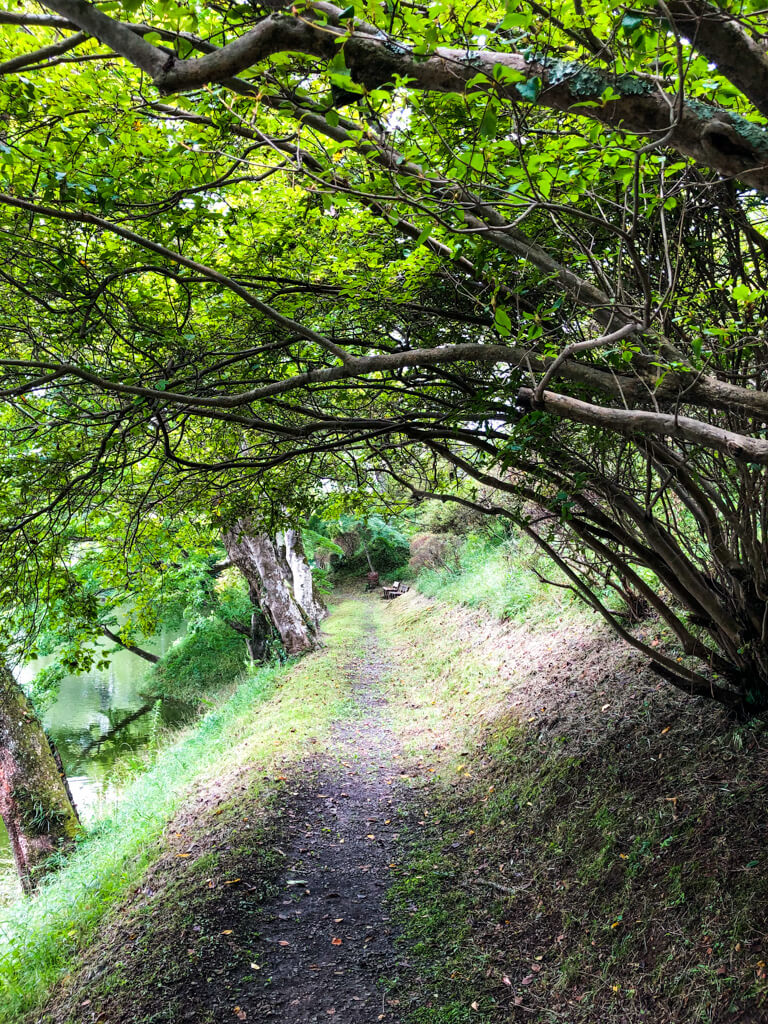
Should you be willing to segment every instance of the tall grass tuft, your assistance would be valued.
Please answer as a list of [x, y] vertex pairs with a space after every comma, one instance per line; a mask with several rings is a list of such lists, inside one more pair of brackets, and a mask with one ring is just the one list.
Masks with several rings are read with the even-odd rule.
[[550, 578], [559, 583], [556, 572], [532, 545], [517, 538], [509, 537], [501, 539], [469, 533], [458, 552], [455, 561], [437, 569], [422, 569], [417, 578], [416, 586], [424, 595], [473, 608], [483, 608], [496, 618], [517, 622], [524, 621], [533, 625], [546, 622], [576, 610], [578, 606], [570, 591], [547, 582], [543, 577]]

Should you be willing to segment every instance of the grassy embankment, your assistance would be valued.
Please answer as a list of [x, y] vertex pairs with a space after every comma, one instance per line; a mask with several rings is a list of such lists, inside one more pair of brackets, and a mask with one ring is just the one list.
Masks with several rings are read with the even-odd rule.
[[[716, 706], [692, 701], [658, 680], [591, 615], [534, 582], [526, 570], [510, 568], [499, 551], [487, 558], [465, 551], [462, 571], [427, 575], [425, 589], [454, 603], [435, 602], [412, 592], [388, 609], [388, 641], [395, 666], [393, 712], [405, 743], [435, 779], [423, 811], [429, 834], [413, 845], [393, 895], [407, 940], [412, 946], [421, 988], [413, 1021], [422, 1024], [512, 1021], [566, 1021], [570, 1024], [764, 1021], [768, 1012], [768, 853], [765, 836], [768, 743], [763, 722], [735, 725]], [[500, 622], [487, 608], [514, 613], [512, 621]]]
[[[218, 860], [248, 856], [264, 862], [250, 867], [266, 881], [279, 867], [273, 845], [258, 841], [273, 826], [284, 787], [283, 771], [305, 753], [310, 742], [322, 742], [332, 721], [348, 708], [348, 689], [344, 666], [361, 651], [365, 612], [358, 604], [346, 603], [334, 614], [328, 648], [292, 666], [262, 669], [242, 678], [227, 698], [173, 744], [158, 753], [148, 770], [127, 787], [114, 815], [90, 828], [62, 870], [41, 888], [39, 895], [5, 910], [0, 921], [0, 1021], [18, 1024], [24, 1013], [41, 1004], [53, 985], [77, 965], [79, 955], [120, 915], [112, 912], [134, 899], [147, 875], [161, 866], [170, 899], [179, 906], [206, 898], [200, 873], [203, 868], [215, 872]], [[123, 936], [122, 959], [128, 959], [130, 942], [145, 941], [150, 948], [158, 935]], [[117, 963], [113, 977], [100, 978], [99, 988], [130, 984]], [[211, 851], [187, 864], [187, 851], [203, 844]], [[161, 916], [172, 923], [174, 906], [168, 905]], [[173, 964], [157, 965], [172, 981]], [[174, 818], [183, 807], [183, 818]]]
[[[764, 1021], [768, 892], [764, 819], [768, 750], [761, 722], [735, 726], [715, 708], [688, 700], [648, 673], [643, 663], [557, 590], [545, 590], [521, 561], [478, 547], [464, 551], [459, 571], [425, 580], [437, 603], [415, 592], [379, 608], [391, 663], [390, 710], [396, 731], [430, 783], [422, 792], [422, 830], [398, 865], [393, 898], [414, 972], [392, 984], [412, 1010], [408, 1024], [440, 1024], [567, 1021], [571, 1024]], [[192, 921], [203, 921], [202, 946], [208, 942], [206, 902], [230, 892], [231, 915], [252, 913], [281, 867], [279, 843], [284, 776], [309, 748], [320, 752], [331, 721], [348, 709], [345, 666], [360, 655], [369, 606], [349, 601], [335, 611], [330, 649], [285, 669], [259, 672], [155, 762], [131, 788], [113, 819], [93, 829], [60, 876], [10, 917], [11, 943], [0, 952], [0, 1022], [18, 1022], [66, 971], [50, 1021], [81, 1020], [79, 1007], [88, 1001], [124, 1007], [128, 1022], [139, 965], [165, 1020], [174, 1020], [173, 998], [189, 969], [178, 939]], [[251, 884], [246, 899], [226, 883], [245, 864]], [[221, 918], [209, 921], [211, 957], [221, 945]]]

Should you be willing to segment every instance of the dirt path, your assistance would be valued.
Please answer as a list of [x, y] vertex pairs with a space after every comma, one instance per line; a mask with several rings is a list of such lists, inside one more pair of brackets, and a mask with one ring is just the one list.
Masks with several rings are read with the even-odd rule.
[[[342, 671], [351, 686], [352, 707], [317, 746], [298, 762], [289, 756], [267, 766], [257, 763], [209, 782], [170, 823], [166, 831], [167, 849], [80, 957], [42, 1011], [29, 1017], [26, 1024], [234, 1024], [237, 1020], [305, 1024], [332, 1019], [349, 1024], [400, 1024], [399, 1001], [384, 988], [408, 967], [397, 944], [385, 898], [399, 860], [398, 828], [403, 825], [412, 793], [395, 734], [390, 730], [383, 683], [387, 668], [378, 647], [374, 612], [361, 639], [333, 669], [319, 657], [313, 686], [322, 685], [322, 671]], [[250, 774], [265, 772], [257, 785]]]
[[267, 985], [240, 1005], [248, 1020], [275, 1019], [285, 1024], [304, 1024], [336, 1018], [344, 1022], [399, 1021], [395, 1000], [389, 1000], [379, 981], [396, 974], [402, 960], [394, 946], [392, 924], [383, 899], [397, 858], [398, 805], [401, 798], [397, 740], [385, 724], [386, 703], [379, 688], [384, 669], [374, 632], [367, 635], [365, 656], [352, 666], [355, 702], [360, 715], [335, 727], [329, 753], [304, 765], [306, 772], [287, 811], [292, 841], [285, 851], [287, 868], [280, 882], [280, 895], [263, 909], [261, 940], [257, 947], [260, 970], [270, 978]]

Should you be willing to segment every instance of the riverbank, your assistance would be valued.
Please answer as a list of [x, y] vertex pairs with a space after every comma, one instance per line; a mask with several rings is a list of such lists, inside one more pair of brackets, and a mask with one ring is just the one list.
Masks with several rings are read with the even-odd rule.
[[[411, 593], [390, 603], [361, 595], [338, 601], [327, 624], [329, 646], [292, 667], [246, 682], [238, 696], [187, 737], [190, 771], [158, 819], [152, 843], [110, 867], [115, 898], [88, 922], [74, 900], [73, 932], [38, 938], [56, 885], [67, 893], [67, 874], [50, 888], [25, 925], [33, 944], [0, 967], [4, 988], [0, 1020], [33, 1024], [156, 1024], [163, 1021], [278, 1020], [292, 1024], [331, 1019], [392, 1024], [507, 1024], [518, 1021], [618, 1024], [756, 1023], [765, 1018], [768, 919], [762, 810], [768, 777], [768, 749], [761, 724], [734, 725], [716, 708], [686, 699], [661, 682], [587, 614], [553, 611], [534, 628]], [[27, 975], [47, 953], [49, 971], [31, 984]], [[15, 1010], [5, 1010], [9, 978], [17, 982]]]
[[[0, 913], [0, 1021], [17, 1023], [25, 1012], [41, 1001], [54, 984], [73, 970], [73, 965], [123, 901], [139, 893], [149, 870], [165, 855], [177, 837], [168, 824], [185, 807], [189, 821], [196, 819], [192, 798], [204, 800], [211, 787], [233, 785], [228, 795], [222, 787], [222, 811], [214, 821], [237, 821], [241, 794], [232, 781], [253, 762], [265, 767], [259, 775], [249, 773], [252, 800], [268, 806], [277, 759], [298, 759], [310, 741], [320, 742], [349, 701], [340, 665], [359, 647], [361, 628], [353, 615], [338, 614], [331, 625], [333, 643], [328, 649], [294, 666], [258, 670], [243, 680], [234, 695], [181, 735], [178, 741], [162, 751], [151, 769], [127, 788], [114, 815], [91, 828], [62, 871], [48, 882], [34, 900], [18, 902]], [[180, 867], [188, 858], [172, 855]]]

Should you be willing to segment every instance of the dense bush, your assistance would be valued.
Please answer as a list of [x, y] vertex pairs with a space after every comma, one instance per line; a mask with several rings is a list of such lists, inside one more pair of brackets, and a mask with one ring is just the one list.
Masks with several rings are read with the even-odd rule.
[[458, 554], [463, 539], [454, 534], [446, 533], [439, 534], [431, 533], [418, 533], [410, 539], [410, 554], [409, 565], [411, 570], [416, 573], [423, 569], [429, 569], [458, 568]]
[[[421, 530], [425, 532], [440, 534], [457, 534], [463, 536], [475, 530], [482, 530], [487, 523], [488, 517], [475, 509], [452, 501], [444, 502], [433, 500], [429, 500], [419, 504], [416, 516], [416, 520]], [[494, 494], [494, 502], [499, 503], [498, 496]]]
[[247, 652], [243, 637], [218, 617], [212, 614], [199, 620], [190, 630], [173, 645], [151, 674], [149, 686], [152, 692], [191, 701], [199, 699], [202, 694], [215, 691], [233, 683], [241, 674], [245, 666]]

